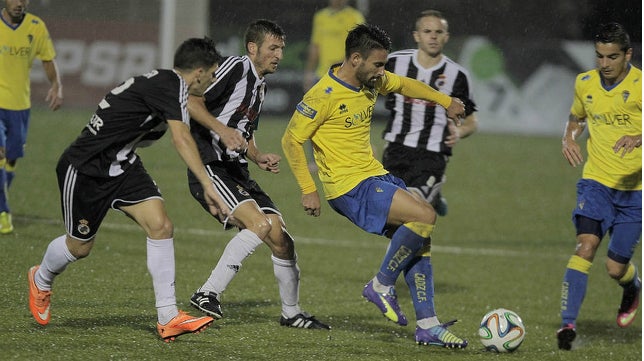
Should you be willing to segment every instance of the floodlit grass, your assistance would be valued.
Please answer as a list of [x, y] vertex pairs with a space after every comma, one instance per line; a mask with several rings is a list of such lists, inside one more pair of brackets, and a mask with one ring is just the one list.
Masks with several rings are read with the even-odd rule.
[[[52, 320], [45, 328], [35, 323], [27, 309], [27, 268], [39, 262], [50, 240], [63, 233], [54, 168], [59, 154], [79, 132], [92, 111], [34, 111], [33, 115], [26, 158], [21, 160], [10, 194], [16, 232], [0, 239], [0, 257], [5, 276], [0, 285], [2, 295], [0, 339], [1, 359], [104, 360], [177, 360], [200, 359], [233, 360], [485, 360], [642, 360], [641, 315], [629, 329], [619, 329], [614, 321], [622, 290], [604, 273], [605, 244], [591, 269], [589, 288], [578, 323], [579, 341], [572, 352], [558, 351], [554, 335], [559, 325], [559, 289], [565, 265], [575, 245], [570, 213], [575, 201], [575, 183], [582, 170], [570, 168], [560, 155], [559, 139], [477, 134], [459, 144], [449, 166], [448, 179], [444, 192], [449, 202], [449, 216], [440, 219], [434, 237], [433, 257], [437, 310], [442, 321], [459, 318], [451, 331], [471, 341], [465, 351], [416, 346], [414, 342], [413, 310], [406, 286], [401, 280], [398, 285], [401, 306], [413, 322], [404, 328], [387, 321], [360, 296], [363, 285], [376, 273], [387, 244], [386, 239], [362, 232], [325, 205], [319, 218], [306, 217], [299, 204], [301, 196], [284, 159], [280, 175], [271, 175], [251, 165], [253, 175], [281, 208], [291, 233], [296, 239], [301, 271], [301, 303], [303, 308], [334, 327], [331, 332], [279, 327], [279, 298], [267, 247], [262, 247], [250, 257], [223, 297], [224, 318], [200, 335], [186, 335], [167, 345], [156, 336], [153, 290], [145, 262], [145, 235], [133, 222], [115, 211], [108, 214], [90, 257], [73, 264], [56, 280], [52, 302]], [[169, 212], [176, 226], [177, 296], [179, 307], [190, 311], [189, 296], [207, 278], [223, 248], [234, 232], [226, 232], [196, 204], [188, 192], [184, 168], [166, 135], [162, 141], [139, 153], [164, 194]], [[484, 352], [476, 332], [481, 318], [490, 308], [511, 308], [523, 318], [528, 333], [522, 346], [513, 354], [500, 356]], [[279, 139], [288, 119], [264, 118], [257, 135], [260, 149], [281, 154]], [[379, 136], [382, 123], [375, 124], [373, 138], [377, 151], [383, 149]], [[641, 267], [640, 247], [634, 262]]]

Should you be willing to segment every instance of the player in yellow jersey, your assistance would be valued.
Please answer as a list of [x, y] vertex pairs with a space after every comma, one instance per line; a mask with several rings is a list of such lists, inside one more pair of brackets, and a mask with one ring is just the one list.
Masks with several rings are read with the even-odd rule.
[[415, 197], [407, 190], [403, 181], [389, 174], [374, 156], [370, 142], [370, 126], [377, 95], [398, 92], [407, 96], [436, 102], [446, 109], [449, 117], [457, 120], [464, 112], [464, 105], [460, 100], [439, 92], [421, 82], [385, 71], [384, 67], [391, 47], [391, 40], [384, 31], [373, 25], [361, 24], [350, 31], [345, 42], [345, 59], [343, 63], [332, 66], [322, 79], [307, 92], [294, 113], [282, 139], [283, 150], [302, 191], [302, 204], [309, 215], [320, 216], [320, 199], [313, 179], [308, 170], [303, 145], [308, 139], [312, 142], [314, 155], [327, 200], [333, 209], [367, 232], [388, 236], [391, 240], [378, 274], [364, 287], [362, 294], [369, 301], [375, 304], [386, 317], [402, 326], [407, 325], [407, 319], [398, 304], [394, 284], [402, 272], [411, 294], [417, 320], [415, 338], [419, 344], [458, 348], [466, 348], [467, 342], [446, 329], [455, 321], [441, 323], [437, 318], [434, 306], [433, 272], [430, 257], [431, 236], [437, 216], [429, 204]]
[[328, 6], [316, 12], [314, 15], [312, 23], [312, 32], [308, 52], [303, 85], [305, 92], [326, 73], [331, 65], [342, 61], [344, 57], [342, 42], [346, 37], [348, 31], [357, 25], [366, 22], [361, 12], [347, 4], [349, 0], [328, 0]]
[[38, 17], [26, 12], [29, 0], [5, 0], [5, 7], [1, 10], [0, 37], [0, 234], [10, 234], [13, 230], [10, 209], [8, 204], [6, 191], [12, 182], [17, 159], [24, 155], [24, 147], [26, 140], [31, 105], [30, 100], [30, 72], [34, 58], [39, 58], [42, 62], [47, 77], [51, 84], [46, 100], [52, 110], [58, 109], [62, 103], [62, 87], [55, 60], [55, 50], [44, 22]]
[[617, 325], [625, 328], [633, 322], [639, 303], [641, 291], [641, 282], [636, 267], [630, 262], [641, 236], [642, 226], [642, 72], [630, 63], [633, 52], [628, 34], [621, 24], [609, 23], [601, 27], [595, 38], [595, 50], [598, 68], [578, 75], [575, 84], [575, 94], [562, 142], [562, 153], [573, 168], [585, 162], [580, 148], [576, 141], [587, 126], [589, 133], [587, 144], [587, 156], [581, 180], [577, 183], [577, 205], [572, 214], [577, 236], [577, 244], [574, 255], [569, 259], [562, 283], [561, 308], [562, 327], [557, 331], [559, 349], [570, 350], [576, 335], [576, 321], [587, 287], [588, 273], [602, 238], [610, 232], [606, 268], [609, 276], [617, 281], [623, 289], [622, 301], [617, 313]]

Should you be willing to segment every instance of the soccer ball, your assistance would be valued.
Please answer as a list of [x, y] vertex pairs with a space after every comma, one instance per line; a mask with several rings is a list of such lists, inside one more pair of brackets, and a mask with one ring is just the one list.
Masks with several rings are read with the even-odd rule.
[[513, 352], [520, 346], [524, 339], [525, 335], [525, 328], [523, 322], [518, 314], [508, 309], [500, 308], [489, 312], [483, 317], [478, 331], [481, 343], [485, 346], [486, 350], [498, 352]]

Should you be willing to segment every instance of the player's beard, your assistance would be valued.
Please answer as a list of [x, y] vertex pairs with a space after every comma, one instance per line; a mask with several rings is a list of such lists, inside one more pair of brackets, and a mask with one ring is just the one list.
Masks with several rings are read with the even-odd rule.
[[370, 88], [374, 88], [379, 77], [377, 76], [371, 76], [371, 74], [358, 70], [356, 73], [356, 77], [360, 84]]
[[16, 8], [11, 11], [12, 12], [7, 11], [7, 13], [11, 19], [12, 23], [16, 24], [22, 21], [26, 12], [26, 8], [22, 7], [20, 8]]

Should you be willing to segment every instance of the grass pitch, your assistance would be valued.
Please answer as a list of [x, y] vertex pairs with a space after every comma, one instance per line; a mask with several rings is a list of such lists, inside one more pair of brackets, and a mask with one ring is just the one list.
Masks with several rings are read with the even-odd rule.
[[[15, 233], [0, 238], [0, 257], [5, 276], [0, 285], [2, 294], [0, 340], [1, 359], [37, 360], [176, 360], [199, 359], [248, 360], [494, 360], [642, 360], [641, 312], [630, 329], [619, 329], [614, 322], [622, 291], [604, 272], [606, 244], [601, 248], [591, 270], [588, 292], [578, 322], [578, 341], [571, 352], [557, 350], [555, 332], [559, 325], [559, 298], [561, 278], [575, 243], [570, 214], [575, 202], [575, 183], [582, 170], [569, 167], [561, 155], [558, 138], [534, 138], [509, 135], [476, 134], [458, 144], [448, 170], [448, 183], [443, 191], [449, 203], [449, 216], [439, 219], [433, 239], [433, 257], [437, 310], [441, 320], [460, 319], [451, 331], [471, 341], [465, 351], [416, 346], [414, 342], [413, 310], [406, 286], [401, 280], [397, 286], [402, 308], [413, 322], [402, 328], [387, 320], [360, 296], [363, 285], [376, 273], [387, 246], [386, 239], [359, 230], [324, 204], [320, 218], [306, 216], [300, 206], [300, 193], [284, 159], [281, 174], [273, 175], [251, 166], [254, 177], [279, 205], [292, 235], [296, 238], [301, 274], [301, 303], [303, 308], [334, 327], [330, 332], [279, 327], [279, 297], [267, 247], [261, 247], [250, 257], [223, 297], [224, 318], [199, 335], [185, 335], [167, 345], [157, 337], [153, 292], [145, 261], [145, 234], [133, 222], [117, 212], [109, 212], [90, 257], [73, 264], [55, 282], [51, 323], [44, 328], [34, 322], [27, 308], [27, 268], [39, 262], [50, 240], [63, 233], [54, 168], [59, 154], [82, 129], [92, 110], [33, 111], [26, 158], [20, 160], [15, 181], [10, 191]], [[190, 294], [206, 280], [233, 231], [226, 232], [193, 201], [187, 187], [184, 167], [167, 137], [139, 154], [163, 192], [170, 215], [176, 226], [177, 296], [179, 307], [196, 314], [189, 305]], [[478, 324], [485, 312], [500, 306], [514, 310], [523, 318], [528, 333], [522, 346], [513, 354], [497, 355], [485, 352], [477, 337]], [[279, 140], [288, 118], [264, 118], [256, 135], [261, 150], [281, 154]], [[383, 123], [374, 124], [373, 141], [377, 151], [382, 149], [380, 134]], [[634, 261], [641, 268], [641, 246]]]

